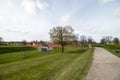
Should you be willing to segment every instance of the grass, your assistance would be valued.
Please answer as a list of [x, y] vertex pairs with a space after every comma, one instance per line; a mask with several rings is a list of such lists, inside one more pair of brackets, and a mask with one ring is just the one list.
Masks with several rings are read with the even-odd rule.
[[7, 46], [9, 47], [5, 46], [1, 46], [0, 49], [0, 54], [13, 52], [26, 51], [31, 50], [35, 50], [35, 48], [33, 47], [20, 46], [20, 47], [17, 46], [15, 47], [16, 46], [12, 47]]
[[9, 59], [7, 63], [4, 60], [3, 62], [0, 60], [2, 64], [0, 66], [0, 80], [83, 80], [86, 75], [89, 68], [92, 60], [93, 51], [92, 47], [91, 49], [87, 48], [73, 47], [66, 47], [65, 49], [65, 53], [59, 53], [59, 49], [48, 52], [42, 53], [34, 50], [30, 52], [27, 53], [29, 53], [31, 57], [29, 57], [26, 59], [22, 59], [16, 60], [17, 58], [13, 56], [15, 55], [18, 57], [19, 57], [22, 52], [15, 53], [5, 54], [0, 54], [0, 59], [1, 57], [1, 55], [3, 55], [5, 59], [8, 59], [4, 56], [8, 55], [8, 56], [12, 55], [11, 58], [13, 58], [14, 57], [15, 60], [10, 60], [12, 59], [8, 58]]
[[13, 62], [18, 61], [26, 60], [27, 59], [31, 59], [36, 57], [40, 57], [53, 54], [58, 53], [60, 50], [60, 48], [55, 49], [54, 51], [42, 52], [41, 52], [37, 50], [33, 50], [25, 51], [15, 52], [4, 54], [0, 54], [0, 64]]
[[117, 53], [114, 51], [119, 50], [120, 50], [120, 45], [101, 45], [101, 47], [102, 47], [109, 51], [113, 54], [119, 57], [120, 57], [120, 53]]

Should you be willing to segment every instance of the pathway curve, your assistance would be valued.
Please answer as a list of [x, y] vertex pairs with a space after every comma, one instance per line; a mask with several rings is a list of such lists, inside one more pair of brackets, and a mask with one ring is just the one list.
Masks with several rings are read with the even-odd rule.
[[102, 48], [97, 48], [99, 47], [95, 48], [93, 60], [93, 62], [86, 78], [86, 80], [120, 80], [120, 58], [117, 57], [106, 50]]

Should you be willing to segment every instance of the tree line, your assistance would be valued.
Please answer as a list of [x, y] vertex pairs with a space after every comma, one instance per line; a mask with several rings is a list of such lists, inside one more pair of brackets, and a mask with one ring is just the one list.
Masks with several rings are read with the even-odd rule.
[[114, 38], [111, 36], [105, 36], [101, 39], [100, 43], [103, 44], [114, 44], [118, 45], [120, 42], [118, 37], [114, 37]]
[[[81, 35], [79, 38], [79, 35], [74, 33], [74, 29], [70, 26], [55, 26], [57, 27], [52, 27], [54, 28], [50, 29], [49, 35], [50, 34], [51, 41], [56, 42], [54, 43], [59, 43], [60, 44], [62, 49], [61, 50], [62, 54], [64, 51], [64, 46], [69, 43], [73, 42], [77, 42], [78, 44], [82, 46], [86, 45], [91, 46], [96, 43], [92, 37], [91, 36], [87, 37], [85, 35]], [[119, 38], [115, 37], [116, 38], [112, 39], [114, 37], [110, 36], [106, 36], [104, 37], [100, 40], [101, 45], [102, 44], [119, 44], [120, 40], [119, 42]]]
[[[72, 43], [76, 43], [78, 45], [82, 46], [86, 45], [91, 46], [96, 43], [92, 37], [91, 36], [87, 37], [84, 35], [79, 36], [79, 34], [75, 34], [74, 31], [74, 29], [69, 25], [65, 26], [56, 26], [51, 29], [50, 29], [49, 33], [51, 41], [55, 43], [59, 43], [57, 44], [61, 45], [61, 51], [63, 54], [64, 50], [64, 46]], [[119, 42], [119, 38], [115, 37], [114, 39], [112, 36], [105, 36], [100, 40], [100, 44], [114, 44], [118, 45], [120, 41]], [[0, 43], [1, 45], [3, 41], [4, 42], [2, 37], [0, 37]], [[24, 43], [26, 43], [26, 41], [21, 41]]]
[[50, 29], [49, 35], [50, 34], [51, 41], [52, 41], [61, 45], [61, 51], [63, 54], [64, 50], [64, 46], [67, 44], [71, 44], [69, 43], [74, 42], [82, 46], [86, 45], [87, 43], [90, 47], [94, 42], [95, 44], [95, 42], [92, 37], [88, 37], [88, 38], [85, 36], [84, 35], [80, 36], [80, 41], [79, 39], [79, 35], [74, 33], [74, 29], [70, 26], [69, 25], [67, 26], [60, 26], [52, 27], [54, 28]]

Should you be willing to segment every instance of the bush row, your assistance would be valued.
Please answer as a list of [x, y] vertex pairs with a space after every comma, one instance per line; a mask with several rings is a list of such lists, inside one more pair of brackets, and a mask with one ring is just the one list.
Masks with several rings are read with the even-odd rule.
[[0, 54], [6, 53], [17, 52], [22, 51], [35, 50], [35, 48], [33, 47], [0, 47]]

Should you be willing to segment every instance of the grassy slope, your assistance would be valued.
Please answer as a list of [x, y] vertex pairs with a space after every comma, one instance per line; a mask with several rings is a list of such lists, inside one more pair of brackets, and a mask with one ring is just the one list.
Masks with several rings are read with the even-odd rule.
[[120, 50], [120, 45], [101, 45], [101, 47], [102, 47], [109, 51], [115, 55], [119, 57], [120, 57], [120, 53], [116, 53], [115, 50]]
[[0, 46], [0, 54], [6, 53], [15, 52], [24, 51], [35, 50], [35, 48], [33, 47], [20, 46], [13, 46], [15, 47], [11, 46], [13, 47], [5, 46]]
[[42, 52], [35, 50], [25, 51], [10, 53], [4, 54], [0, 54], [0, 64], [14, 62], [15, 61], [19, 61], [33, 58], [38, 57], [40, 57], [53, 54], [56, 53], [57, 53], [61, 50], [58, 48], [53, 51], [43, 52]]
[[[83, 80], [83, 79], [87, 72], [87, 70], [90, 64], [92, 59], [92, 55], [93, 49], [88, 49], [87, 51], [84, 49], [80, 49], [79, 47], [75, 47], [69, 48], [71, 47], [67, 48], [66, 47], [66, 52], [64, 54], [56, 52], [51, 54], [41, 54], [41, 56], [36, 57], [24, 60], [20, 61], [22, 60], [17, 61], [17, 60], [13, 62], [12, 60], [10, 63], [4, 63], [0, 65], [0, 80]], [[43, 55], [45, 56], [42, 56]]]

